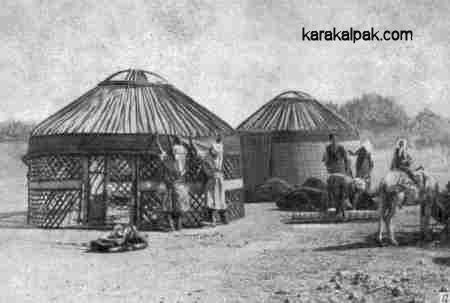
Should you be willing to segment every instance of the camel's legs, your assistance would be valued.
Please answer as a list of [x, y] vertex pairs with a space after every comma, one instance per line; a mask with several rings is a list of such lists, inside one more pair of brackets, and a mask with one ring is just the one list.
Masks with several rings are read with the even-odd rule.
[[378, 241], [381, 243], [383, 239], [383, 219], [382, 215], [380, 215], [378, 227]]
[[394, 226], [393, 221], [391, 216], [386, 222], [386, 228], [388, 231], [388, 236], [390, 241], [393, 245], [397, 246], [398, 244], [397, 240], [395, 239]]
[[388, 212], [386, 220], [385, 219], [386, 224], [386, 228], [388, 232], [388, 236], [390, 241], [392, 244], [397, 246], [399, 244], [398, 243], [395, 238], [394, 225], [393, 220], [393, 216], [394, 218], [397, 206], [397, 203], [394, 202]]
[[382, 243], [383, 237], [383, 229], [384, 219], [385, 215], [384, 206], [386, 202], [382, 199], [379, 204], [379, 212], [378, 231], [378, 240], [381, 244]]

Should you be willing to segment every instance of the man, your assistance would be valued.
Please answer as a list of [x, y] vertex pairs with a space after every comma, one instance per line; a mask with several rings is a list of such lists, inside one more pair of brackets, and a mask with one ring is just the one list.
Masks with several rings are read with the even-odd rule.
[[223, 155], [224, 151], [223, 148], [222, 137], [219, 135], [216, 140], [211, 146], [205, 160], [210, 169], [209, 178], [206, 188], [207, 205], [210, 210], [211, 219], [214, 226], [215, 223], [215, 216], [217, 212], [220, 216], [221, 220], [223, 224], [228, 224], [228, 220], [226, 212], [226, 207], [225, 194], [223, 186], [224, 181], [223, 170]]
[[372, 147], [370, 141], [366, 140], [356, 152], [348, 151], [351, 156], [356, 156], [356, 177], [365, 180], [368, 188], [370, 188], [371, 182], [371, 173], [373, 169], [374, 164], [371, 153], [372, 153]]
[[326, 148], [323, 158], [323, 162], [324, 162], [327, 169], [328, 173], [341, 173], [347, 175], [352, 176], [351, 168], [350, 167], [348, 157], [345, 148], [337, 143], [336, 134], [330, 134], [329, 136], [330, 144]]

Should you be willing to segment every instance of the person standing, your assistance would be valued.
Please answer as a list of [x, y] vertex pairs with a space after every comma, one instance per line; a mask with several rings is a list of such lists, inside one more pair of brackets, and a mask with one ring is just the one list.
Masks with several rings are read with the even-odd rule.
[[180, 230], [182, 227], [182, 220], [184, 213], [190, 209], [189, 189], [185, 181], [186, 169], [186, 157], [188, 152], [186, 148], [182, 143], [180, 137], [174, 136], [170, 154], [169, 156], [162, 148], [158, 139], [157, 143], [160, 150], [160, 156], [166, 168], [165, 177], [165, 182], [169, 192], [168, 206], [169, 218], [168, 218], [171, 229]]
[[215, 225], [216, 221], [216, 214], [219, 215], [223, 224], [228, 224], [227, 212], [227, 207], [225, 199], [225, 194], [223, 185], [224, 181], [223, 168], [223, 156], [224, 152], [222, 140], [222, 137], [219, 135], [214, 143], [212, 143], [207, 156], [206, 159], [208, 165], [212, 170], [206, 185], [207, 206], [210, 211], [210, 214], [213, 225]]
[[371, 185], [371, 175], [374, 165], [372, 157], [372, 146], [369, 140], [365, 140], [362, 144], [360, 148], [354, 152], [349, 150], [348, 153], [353, 156], [356, 156], [356, 177], [362, 179], [366, 181], [367, 188], [369, 189]]
[[337, 143], [337, 139], [335, 134], [330, 134], [329, 136], [330, 144], [326, 148], [325, 152], [323, 156], [323, 161], [327, 169], [328, 173], [332, 174], [335, 173], [340, 173], [345, 175], [352, 176], [352, 174], [347, 153], [344, 147]]

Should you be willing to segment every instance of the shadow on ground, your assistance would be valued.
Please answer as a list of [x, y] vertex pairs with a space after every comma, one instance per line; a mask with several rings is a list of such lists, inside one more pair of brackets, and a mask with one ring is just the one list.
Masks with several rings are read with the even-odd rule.
[[[317, 248], [313, 251], [342, 251], [358, 249], [364, 249], [371, 248], [382, 247], [390, 245], [389, 241], [384, 240], [383, 243], [379, 243], [377, 239], [377, 234], [373, 234], [366, 237], [364, 241], [357, 242], [338, 245], [334, 245]], [[422, 241], [422, 237], [420, 232], [396, 232], [396, 238], [400, 247], [415, 246], [423, 246], [424, 242]]]
[[0, 228], [15, 229], [25, 229], [32, 228], [26, 224], [26, 220], [27, 212], [25, 211], [14, 211], [12, 212], [0, 212]]
[[435, 257], [434, 259], [433, 257], [433, 262], [438, 265], [445, 266], [446, 266], [450, 267], [450, 257]]

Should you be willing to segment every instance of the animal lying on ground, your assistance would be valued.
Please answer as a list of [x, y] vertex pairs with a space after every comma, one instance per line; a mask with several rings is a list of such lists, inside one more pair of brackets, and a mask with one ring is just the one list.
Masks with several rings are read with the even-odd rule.
[[[377, 190], [373, 195], [375, 200], [379, 203], [379, 213], [378, 236], [377, 240], [381, 243], [383, 239], [383, 226], [385, 226], [388, 233], [388, 238], [391, 244], [398, 245], [394, 232], [394, 226], [393, 219], [396, 213], [397, 208], [401, 207], [407, 193], [411, 194], [414, 199], [420, 199], [422, 206], [422, 214], [432, 208], [431, 205], [437, 196], [438, 192], [438, 186], [436, 180], [423, 170], [415, 171], [414, 176], [417, 184], [413, 183], [404, 171], [395, 171], [390, 171], [381, 181]], [[421, 222], [422, 226], [427, 223]]]

